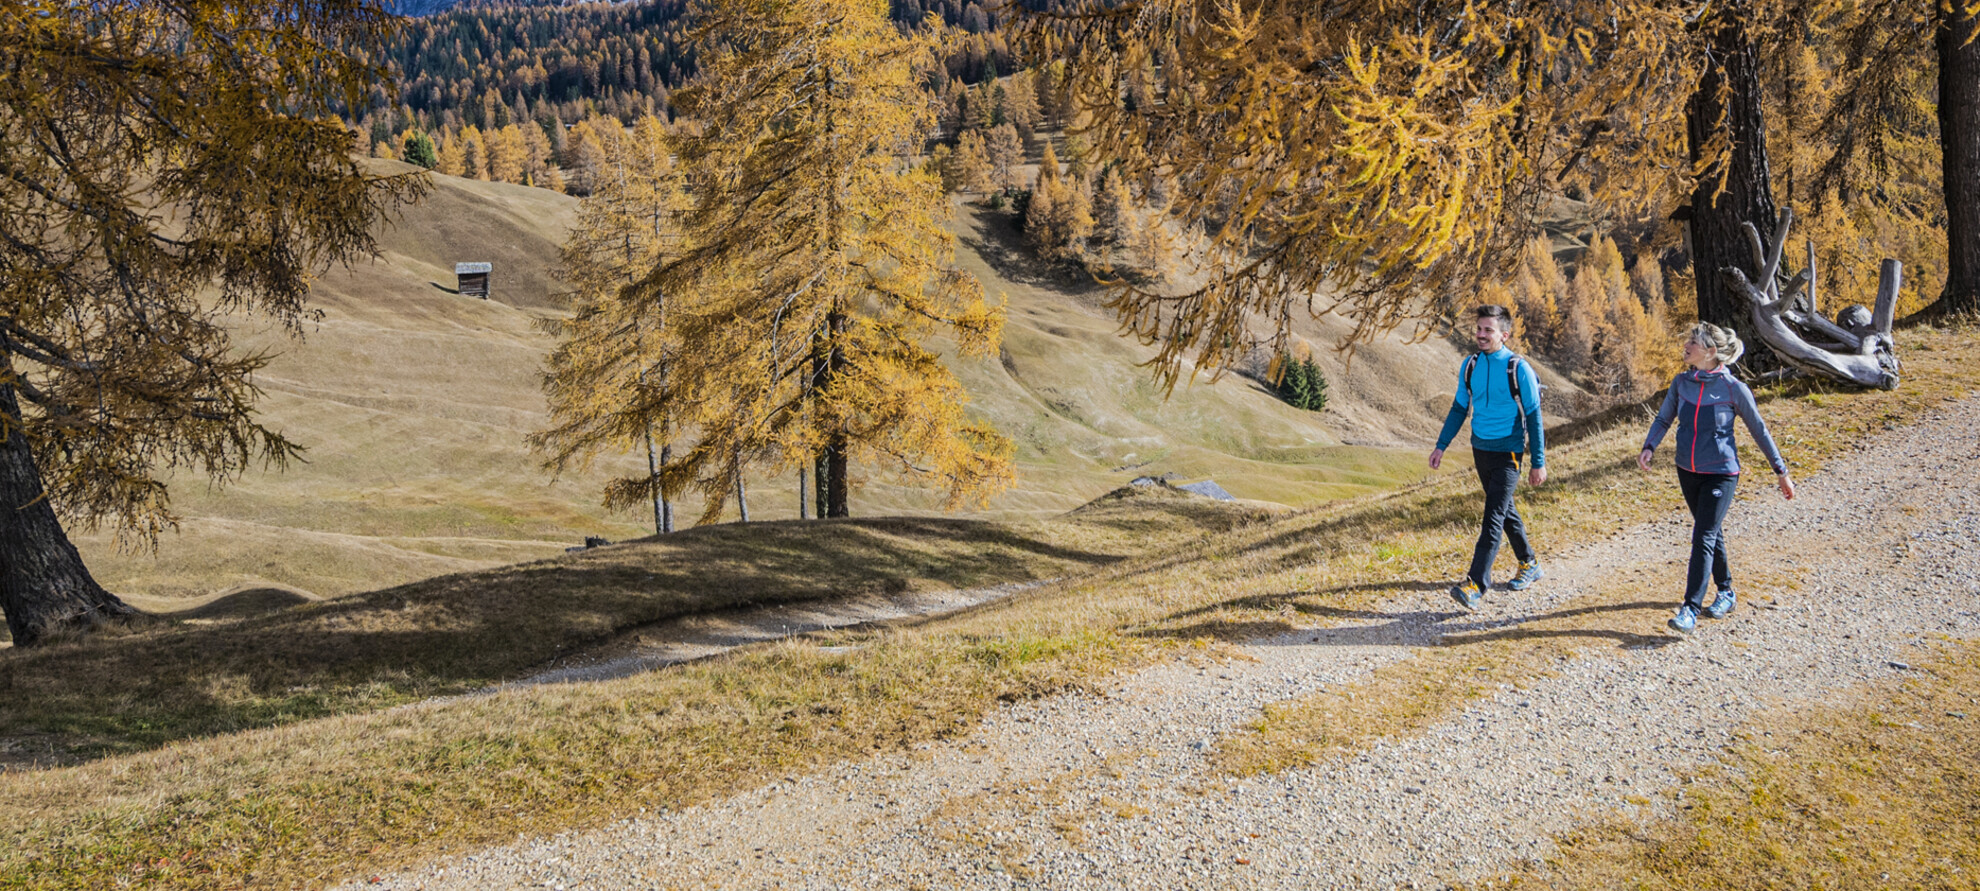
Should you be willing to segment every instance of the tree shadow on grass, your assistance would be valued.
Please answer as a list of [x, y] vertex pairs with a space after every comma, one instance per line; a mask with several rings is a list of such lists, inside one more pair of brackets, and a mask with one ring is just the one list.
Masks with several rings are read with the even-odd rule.
[[1043, 260], [1026, 241], [1013, 211], [979, 207], [972, 212], [974, 226], [967, 227], [972, 231], [957, 238], [960, 245], [978, 254], [999, 277], [1014, 283], [1085, 294], [1099, 293], [1100, 287], [1089, 273], [1068, 262]]
[[[1338, 556], [1352, 549], [1368, 549], [1376, 546], [1359, 527], [1378, 526], [1388, 532], [1427, 532], [1442, 529], [1477, 529], [1482, 497], [1474, 488], [1450, 494], [1412, 498], [1407, 494], [1353, 512], [1329, 518], [1311, 526], [1286, 531], [1253, 544], [1249, 550], [1275, 553], [1266, 571], [1295, 569]], [[1602, 491], [1620, 482], [1636, 479], [1639, 471], [1633, 461], [1625, 460], [1584, 468], [1569, 474], [1551, 476], [1546, 486], [1520, 488], [1519, 497], [1523, 512], [1527, 505], [1542, 507], [1554, 505], [1580, 491]], [[1415, 485], [1430, 486], [1434, 480]]]
[[[1420, 647], [1463, 647], [1499, 641], [1568, 638], [1611, 640], [1624, 649], [1650, 649], [1676, 643], [1680, 638], [1602, 627], [1560, 626], [1574, 620], [1603, 614], [1647, 610], [1663, 610], [1668, 604], [1658, 601], [1606, 604], [1499, 618], [1466, 620], [1476, 614], [1459, 610], [1413, 610], [1351, 609], [1310, 602], [1317, 592], [1291, 592], [1249, 597], [1175, 613], [1157, 627], [1136, 632], [1136, 636], [1153, 639], [1215, 639], [1263, 646]], [[1335, 624], [1320, 628], [1304, 628], [1283, 620], [1200, 618], [1225, 610], [1257, 611], [1288, 608], [1302, 615], [1334, 620]], [[1376, 590], [1391, 590], [1414, 584], [1359, 586]]]
[[168, 742], [390, 707], [406, 702], [481, 689], [523, 676], [626, 630], [686, 616], [751, 606], [822, 601], [841, 597], [970, 587], [1062, 577], [1126, 558], [1125, 554], [1066, 546], [1004, 525], [945, 518], [889, 518], [872, 520], [768, 523], [706, 527], [531, 563], [445, 576], [371, 592], [209, 622], [147, 620], [120, 631], [0, 653], [0, 743], [31, 738], [48, 742], [38, 763], [58, 764], [153, 748]]

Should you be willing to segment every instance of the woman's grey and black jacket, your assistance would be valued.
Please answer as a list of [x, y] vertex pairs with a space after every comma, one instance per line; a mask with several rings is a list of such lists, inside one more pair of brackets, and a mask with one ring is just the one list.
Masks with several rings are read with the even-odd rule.
[[1734, 416], [1744, 421], [1749, 432], [1777, 475], [1787, 473], [1786, 465], [1759, 414], [1751, 390], [1722, 367], [1709, 372], [1693, 369], [1677, 374], [1643, 443], [1644, 450], [1655, 449], [1674, 420], [1677, 424], [1675, 456], [1677, 467], [1694, 473], [1734, 475], [1741, 473], [1734, 438]]

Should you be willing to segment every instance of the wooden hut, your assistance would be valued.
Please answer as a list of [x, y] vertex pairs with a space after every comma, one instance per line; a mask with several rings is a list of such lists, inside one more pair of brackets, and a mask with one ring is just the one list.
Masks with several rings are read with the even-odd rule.
[[487, 299], [489, 295], [489, 278], [492, 271], [492, 264], [487, 262], [456, 263], [455, 271], [457, 276], [457, 290], [459, 294]]

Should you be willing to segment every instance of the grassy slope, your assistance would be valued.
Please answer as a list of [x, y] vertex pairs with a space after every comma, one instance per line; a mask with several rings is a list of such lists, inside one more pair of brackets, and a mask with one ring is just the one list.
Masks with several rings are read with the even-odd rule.
[[[551, 343], [535, 326], [555, 310], [554, 253], [575, 212], [573, 199], [541, 190], [439, 176], [431, 196], [383, 232], [381, 262], [327, 273], [316, 290], [323, 318], [299, 345], [246, 321], [242, 344], [283, 352], [261, 376], [267, 422], [309, 448], [308, 461], [281, 472], [255, 472], [218, 491], [197, 479], [179, 479], [172, 492], [185, 525], [153, 554], [121, 552], [109, 534], [80, 534], [77, 542], [101, 581], [147, 609], [168, 610], [242, 586], [285, 586], [328, 597], [551, 555], [589, 534], [624, 540], [649, 531], [640, 512], [607, 514], [595, 502], [607, 474], [637, 472], [644, 456], [604, 455], [596, 471], [552, 480], [523, 445], [523, 436], [546, 423], [536, 375]], [[965, 208], [956, 221], [964, 242], [959, 261], [1009, 304], [1005, 360], [957, 363], [980, 411], [1019, 443], [1020, 480], [980, 517], [1037, 517], [1065, 511], [1143, 472], [1214, 478], [1240, 497], [1305, 506], [1421, 477], [1421, 445], [1441, 415], [1453, 352], [1447, 345], [1384, 343], [1361, 353], [1350, 376], [1330, 351], [1319, 356], [1334, 381], [1335, 405], [1324, 416], [1294, 411], [1240, 377], [1182, 387], [1166, 402], [1138, 365], [1151, 351], [1119, 338], [1093, 284], [1034, 274], [1005, 221], [979, 218]], [[854, 497], [861, 516], [933, 513], [938, 504], [930, 495], [876, 475]], [[493, 301], [450, 294], [454, 261], [494, 261]], [[795, 516], [793, 480], [759, 480], [751, 500], [755, 518]], [[1304, 333], [1322, 344], [1340, 333], [1326, 321]]]
[[[173, 744], [61, 768], [0, 773], [0, 822], [12, 828], [0, 854], [0, 887], [69, 888], [126, 880], [150, 887], [298, 887], [532, 833], [599, 825], [639, 808], [677, 808], [784, 775], [965, 731], [1002, 700], [1103, 683], [1109, 673], [1249, 634], [1287, 630], [1315, 617], [1362, 615], [1445, 576], [1467, 551], [1476, 509], [1475, 483], [1450, 470], [1429, 484], [1335, 509], [1266, 519], [1237, 507], [1161, 494], [1106, 500], [1063, 519], [1030, 525], [918, 520], [721, 527], [543, 564], [444, 579], [235, 623], [230, 634], [171, 627], [140, 630], [130, 642], [95, 638], [0, 659], [0, 690], [61, 685], [76, 715], [124, 708], [123, 748], [146, 748], [144, 721], [204, 720], [199, 705], [233, 708], [238, 734], [181, 726]], [[385, 708], [421, 686], [437, 691], [621, 622], [700, 595], [698, 565], [744, 581], [723, 590], [809, 596], [822, 588], [943, 584], [945, 561], [975, 555], [993, 578], [1072, 574], [1065, 580], [946, 619], [749, 648], [719, 659], [609, 681], [527, 688], [404, 709]], [[1912, 423], [1939, 402], [1980, 392], [1973, 331], [1907, 333], [1909, 381], [1898, 393], [1833, 393], [1803, 386], [1765, 394], [1769, 423], [1806, 473], [1879, 426]], [[1557, 478], [1522, 506], [1560, 549], [1670, 512], [1669, 485], [1633, 469], [1638, 418], [1560, 446]], [[1340, 715], [1343, 726], [1404, 733], [1478, 693], [1405, 683]], [[254, 711], [257, 697], [333, 715], [320, 721]], [[1438, 647], [1405, 662], [1426, 679], [1451, 674]], [[128, 679], [165, 666], [177, 673], [159, 689], [136, 689]], [[149, 664], [122, 664], [133, 651], [168, 655]], [[143, 715], [144, 700], [169, 696], [161, 714]], [[1589, 637], [1591, 647], [1618, 643], [1607, 631]]]

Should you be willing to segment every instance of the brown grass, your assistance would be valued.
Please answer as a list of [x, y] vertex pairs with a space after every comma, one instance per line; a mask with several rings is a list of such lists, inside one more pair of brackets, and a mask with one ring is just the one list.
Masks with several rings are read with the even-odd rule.
[[0, 664], [0, 684], [35, 694], [14, 699], [0, 715], [0, 738], [20, 740], [8, 761], [63, 763], [155, 747], [170, 741], [377, 709], [481, 688], [516, 677], [626, 630], [679, 616], [747, 605], [794, 603], [831, 597], [961, 588], [1074, 575], [1140, 553], [1146, 548], [1265, 518], [1261, 510], [1158, 490], [1139, 490], [1099, 502], [1065, 520], [1011, 524], [956, 519], [918, 518], [714, 526], [501, 569], [447, 576], [375, 592], [276, 610], [257, 609], [254, 589], [186, 611], [173, 623], [143, 622], [118, 634], [10, 653]]
[[1559, 838], [1559, 852], [1545, 863], [1480, 887], [1509, 888], [1753, 889], [1980, 888], [1980, 645], [1970, 641], [1932, 646], [1902, 679], [1861, 690], [1848, 702], [1801, 711], [1768, 713], [1750, 723], [1719, 763], [1687, 777], [1671, 802], [1675, 816], [1645, 824], [1617, 819]]
[[[1437, 595], [1467, 551], [1476, 509], [1475, 481], [1459, 470], [1394, 495], [1367, 497], [1336, 512], [1299, 514], [1270, 522], [1241, 514], [1211, 537], [1155, 539], [1140, 525], [1165, 512], [1130, 503], [1101, 506], [1064, 537], [1018, 535], [1003, 556], [983, 556], [985, 526], [919, 526], [916, 534], [840, 523], [704, 530], [700, 536], [736, 536], [734, 597], [771, 578], [801, 596], [811, 571], [794, 557], [839, 543], [789, 541], [790, 549], [743, 547], [746, 535], [859, 528], [890, 568], [853, 552], [835, 589], [888, 577], [937, 579], [946, 560], [977, 560], [974, 569], [1050, 575], [1089, 556], [1152, 548], [1151, 556], [1119, 561], [948, 619], [753, 648], [723, 658], [597, 684], [532, 688], [403, 709], [379, 709], [421, 692], [463, 689], [504, 661], [547, 656], [633, 618], [683, 606], [652, 595], [644, 573], [677, 573], [682, 597], [702, 590], [677, 559], [593, 556], [369, 594], [357, 614], [316, 603], [296, 610], [322, 640], [339, 634], [348, 660], [323, 669], [313, 695], [281, 654], [291, 625], [242, 623], [191, 648], [171, 640], [206, 633], [197, 629], [139, 631], [137, 639], [179, 655], [180, 709], [208, 702], [252, 729], [225, 737], [179, 728], [165, 747], [0, 778], [0, 806], [13, 835], [0, 860], [0, 884], [32, 888], [93, 887], [124, 879], [149, 887], [297, 887], [529, 834], [593, 826], [641, 807], [680, 807], [793, 772], [968, 731], [996, 702], [1091, 684], [1110, 673], [1176, 655], [1217, 652], [1216, 641], [1243, 632], [1303, 628], [1314, 619]], [[1855, 431], [1908, 422], [1930, 406], [1980, 387], [1971, 332], [1916, 331], [1907, 388], [1892, 394], [1829, 393], [1810, 387], [1775, 393], [1763, 409], [1803, 474], [1852, 445]], [[1638, 519], [1676, 509], [1670, 485], [1629, 468], [1636, 428], [1591, 435], [1554, 453], [1555, 480], [1525, 504], [1549, 548], [1604, 537]], [[310, 695], [344, 697], [316, 721], [252, 716], [234, 703]], [[67, 660], [35, 668], [33, 684], [119, 656], [109, 643], [84, 642], [57, 648]], [[1477, 694], [1467, 686], [1447, 685], [1420, 697], [1423, 716]], [[114, 697], [151, 663], [98, 675]], [[195, 666], [211, 659], [253, 671], [201, 675]], [[1375, 720], [1366, 698], [1343, 719]], [[858, 649], [822, 651], [816, 643], [857, 643]], [[1471, 647], [1533, 645], [1510, 638]]]
[[[242, 584], [286, 586], [329, 598], [556, 555], [591, 534], [620, 540], [650, 533], [650, 512], [607, 512], [598, 505], [605, 479], [641, 472], [644, 454], [602, 454], [597, 466], [552, 477], [523, 443], [526, 435], [549, 425], [539, 378], [552, 341], [537, 324], [558, 311], [555, 251], [574, 215], [575, 199], [537, 189], [439, 176], [429, 197], [380, 234], [381, 262], [330, 271], [315, 283], [312, 301], [325, 315], [298, 344], [252, 319], [238, 321], [239, 346], [280, 353], [258, 377], [262, 420], [308, 448], [307, 461], [278, 472], [256, 469], [220, 490], [193, 476], [172, 480], [174, 506], [187, 520], [155, 553], [122, 551], [111, 534], [83, 531], [75, 537], [87, 563], [109, 590], [157, 598], [198, 598]], [[1418, 399], [1448, 400], [1446, 375], [1457, 359], [1448, 346], [1386, 340], [1364, 350], [1353, 378], [1335, 377], [1335, 410], [1323, 416], [1291, 408], [1242, 377], [1200, 382], [1166, 399], [1139, 364], [1152, 352], [1118, 336], [1116, 321], [1093, 306], [1097, 285], [1030, 281], [1021, 263], [992, 263], [966, 245], [961, 260], [1009, 310], [1004, 357], [952, 363], [972, 395], [972, 411], [1014, 439], [1021, 480], [977, 519], [1040, 519], [1071, 509], [1143, 472], [1214, 478], [1240, 496], [1304, 506], [1385, 489], [1425, 475], [1417, 450], [1342, 444], [1344, 435], [1382, 444], [1435, 425], [1443, 406], [1423, 409]], [[856, 516], [940, 515], [940, 494], [867, 463], [854, 467]], [[757, 521], [796, 517], [795, 477], [750, 476], [750, 505]], [[494, 300], [454, 295], [453, 262], [477, 259], [495, 262]], [[690, 497], [679, 508], [686, 520], [700, 515], [701, 502]], [[1396, 418], [1374, 430], [1357, 419]]]

